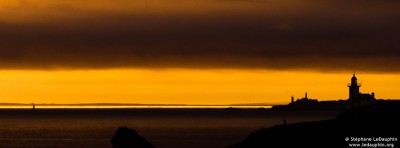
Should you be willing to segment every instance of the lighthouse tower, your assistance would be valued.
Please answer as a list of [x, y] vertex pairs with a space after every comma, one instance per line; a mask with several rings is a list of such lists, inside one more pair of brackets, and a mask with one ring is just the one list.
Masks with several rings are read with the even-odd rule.
[[349, 90], [349, 98], [350, 104], [353, 109], [354, 105], [354, 102], [357, 102], [357, 98], [358, 99], [360, 94], [359, 89], [361, 86], [361, 84], [357, 83], [357, 79], [355, 75], [355, 73], [353, 73], [353, 77], [351, 78], [351, 82], [352, 83], [348, 84]]

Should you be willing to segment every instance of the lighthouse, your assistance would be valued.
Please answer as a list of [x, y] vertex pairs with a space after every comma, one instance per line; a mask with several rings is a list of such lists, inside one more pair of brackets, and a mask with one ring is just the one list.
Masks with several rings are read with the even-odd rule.
[[376, 93], [368, 94], [360, 93], [359, 89], [361, 86], [361, 84], [357, 82], [357, 77], [356, 79], [355, 73], [353, 73], [353, 77], [351, 79], [351, 83], [348, 84], [349, 90], [349, 100], [348, 98], [349, 103], [349, 107], [352, 108], [376, 103], [375, 94]]
[[361, 86], [362, 85], [357, 82], [357, 77], [356, 79], [355, 73], [353, 73], [353, 77], [351, 78], [351, 82], [352, 83], [348, 84], [349, 90], [349, 100], [352, 108], [354, 107], [354, 103], [357, 99], [359, 94], [360, 94], [359, 89]]

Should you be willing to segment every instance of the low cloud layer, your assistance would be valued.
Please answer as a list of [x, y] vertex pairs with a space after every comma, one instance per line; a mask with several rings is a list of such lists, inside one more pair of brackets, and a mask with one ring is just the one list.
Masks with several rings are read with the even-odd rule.
[[336, 0], [284, 0], [280, 1], [272, 0], [233, 1], [227, 0], [188, 0], [147, 1], [105, 0], [80, 2], [68, 0], [53, 1], [49, 0], [37, 1], [31, 0], [11, 1], [7, 4], [0, 4], [0, 69], [86, 69], [109, 68], [223, 68], [246, 69], [305, 69], [327, 71], [359, 70], [377, 72], [400, 72], [400, 19], [400, 2], [392, 0], [352, 0], [348, 1]]

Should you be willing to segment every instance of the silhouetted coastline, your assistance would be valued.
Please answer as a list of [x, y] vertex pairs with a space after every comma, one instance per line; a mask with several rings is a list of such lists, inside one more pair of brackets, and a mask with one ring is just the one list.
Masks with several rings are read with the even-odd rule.
[[[400, 122], [397, 117], [400, 113], [400, 101], [396, 100], [389, 100], [385, 101], [381, 100], [377, 104], [369, 105], [351, 109], [339, 114], [335, 119], [328, 120], [298, 123], [286, 125], [277, 125], [273, 127], [259, 130], [256, 132], [251, 134], [243, 141], [229, 148], [247, 148], [288, 147], [327, 147], [332, 148], [349, 147], [349, 141], [346, 141], [346, 138], [353, 137], [392, 137], [399, 138], [399, 133], [395, 131], [399, 128]], [[393, 142], [398, 146], [398, 141]]]
[[328, 110], [337, 111], [342, 112], [340, 111], [345, 111], [347, 106], [348, 102], [344, 100], [340, 100], [338, 101], [322, 101], [306, 103], [293, 103], [286, 105], [277, 105], [272, 107], [271, 110], [276, 111], [301, 111], [301, 110], [305, 111], [309, 110], [310, 111], [317, 111]]

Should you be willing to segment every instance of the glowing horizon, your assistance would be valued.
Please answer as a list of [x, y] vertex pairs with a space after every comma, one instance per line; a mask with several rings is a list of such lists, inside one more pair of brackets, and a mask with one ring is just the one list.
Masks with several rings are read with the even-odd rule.
[[[87, 103], [127, 103], [150, 104], [195, 104], [214, 105], [263, 103], [272, 104], [279, 104], [289, 102], [291, 96], [302, 98], [307, 91], [310, 98], [322, 100], [348, 99], [348, 89], [346, 85], [350, 82], [351, 73], [327, 73], [300, 71], [243, 70], [212, 70], [178, 69], [151, 70], [141, 69], [110, 69], [108, 70], [71, 70], [49, 71], [5, 70], [0, 72], [0, 80], [1, 86], [0, 103], [44, 103], [49, 104], [53, 103], [60, 104]], [[376, 92], [376, 98], [393, 99], [400, 98], [400, 94], [395, 93], [400, 81], [400, 75], [394, 74], [370, 74], [361, 72], [356, 74], [363, 85], [360, 90], [364, 93]]]

